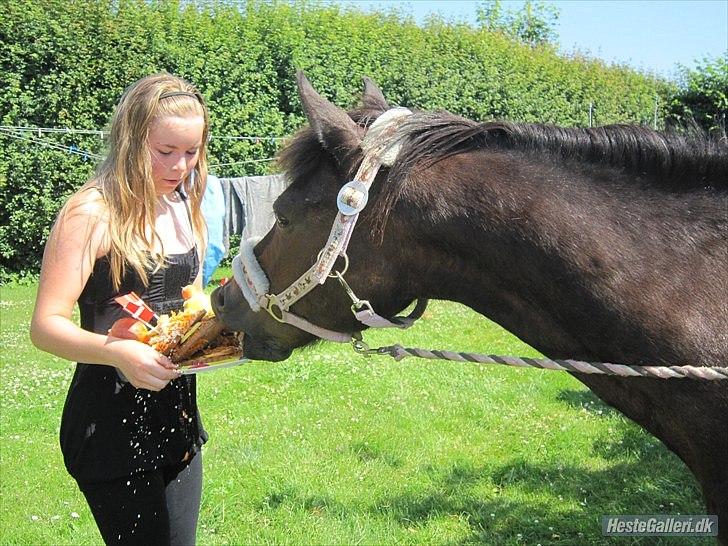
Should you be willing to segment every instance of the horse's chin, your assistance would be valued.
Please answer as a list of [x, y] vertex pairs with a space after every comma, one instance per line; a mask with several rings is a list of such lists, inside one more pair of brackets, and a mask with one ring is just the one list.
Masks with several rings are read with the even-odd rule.
[[243, 356], [253, 360], [280, 361], [285, 360], [291, 356], [293, 349], [315, 341], [315, 337], [289, 325], [280, 324], [274, 321], [263, 311], [256, 313], [252, 311], [239, 288], [236, 282], [230, 282], [214, 290], [211, 295], [211, 302], [213, 311], [218, 319], [224, 324], [227, 330], [244, 333], [243, 344]]
[[245, 333], [243, 341], [243, 356], [252, 360], [262, 360], [276, 362], [285, 360], [291, 356], [292, 352], [291, 348], [281, 346], [271, 339], [254, 338]]

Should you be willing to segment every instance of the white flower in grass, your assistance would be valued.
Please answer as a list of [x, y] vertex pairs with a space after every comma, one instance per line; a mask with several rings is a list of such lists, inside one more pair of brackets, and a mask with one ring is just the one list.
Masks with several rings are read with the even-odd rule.
[[81, 518], [80, 517], [80, 516], [77, 512], [73, 511], [75, 512], [71, 512], [70, 516], [75, 519]]

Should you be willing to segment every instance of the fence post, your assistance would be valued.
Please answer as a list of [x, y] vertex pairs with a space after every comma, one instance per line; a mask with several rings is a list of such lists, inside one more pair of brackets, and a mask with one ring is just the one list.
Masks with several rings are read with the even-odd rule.
[[592, 127], [593, 123], [593, 101], [590, 101], [589, 108], [589, 127]]

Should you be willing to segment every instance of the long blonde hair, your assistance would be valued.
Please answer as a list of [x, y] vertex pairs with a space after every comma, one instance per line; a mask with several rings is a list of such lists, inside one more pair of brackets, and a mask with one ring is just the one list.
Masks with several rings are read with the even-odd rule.
[[188, 201], [197, 244], [204, 244], [206, 226], [201, 210], [201, 202], [204, 194], [207, 176], [206, 150], [209, 131], [209, 116], [204, 100], [195, 87], [180, 78], [164, 72], [145, 77], [128, 87], [118, 103], [111, 122], [108, 155], [99, 166], [95, 175], [83, 188], [97, 187], [103, 197], [108, 225], [107, 236], [112, 283], [115, 289], [119, 288], [127, 267], [134, 268], [146, 286], [150, 272], [166, 266], [162, 241], [155, 228], [155, 211], [158, 201], [152, 177], [151, 151], [148, 142], [150, 126], [161, 117], [199, 115], [204, 119], [203, 137], [196, 166], [183, 184]]

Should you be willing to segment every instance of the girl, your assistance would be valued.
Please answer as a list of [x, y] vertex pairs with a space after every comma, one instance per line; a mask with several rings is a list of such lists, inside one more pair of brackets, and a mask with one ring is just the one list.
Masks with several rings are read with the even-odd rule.
[[[93, 178], [70, 198], [58, 216], [45, 249], [36, 304], [31, 325], [31, 339], [38, 348], [77, 363], [62, 414], [60, 439], [65, 464], [86, 498], [104, 540], [107, 544], [194, 544], [200, 502], [202, 475], [200, 448], [207, 438], [197, 413], [195, 376], [181, 376], [169, 359], [141, 342], [107, 335], [112, 324], [126, 314], [113, 298], [134, 291], [159, 315], [182, 307], [181, 288], [194, 282], [200, 288], [199, 262], [205, 246], [205, 226], [199, 205], [205, 190], [208, 113], [200, 93], [186, 81], [166, 73], [145, 77], [127, 88], [116, 108], [111, 124], [108, 155]], [[70, 319], [76, 302], [80, 310], [80, 328]]]

